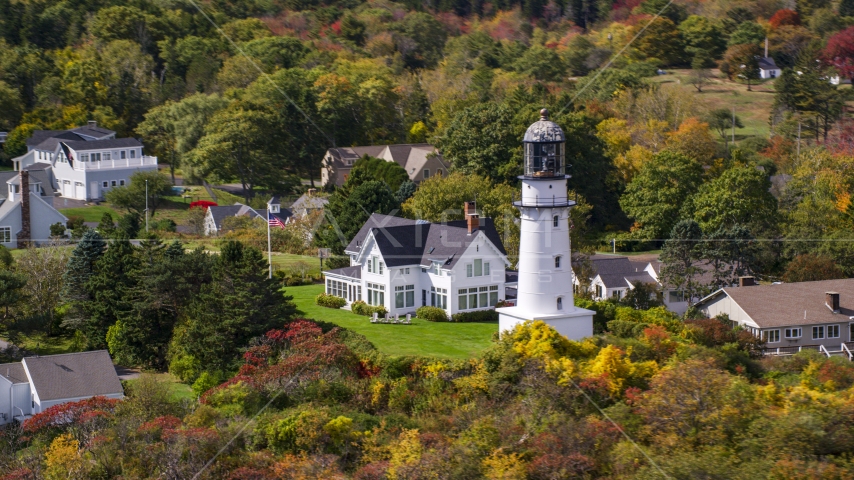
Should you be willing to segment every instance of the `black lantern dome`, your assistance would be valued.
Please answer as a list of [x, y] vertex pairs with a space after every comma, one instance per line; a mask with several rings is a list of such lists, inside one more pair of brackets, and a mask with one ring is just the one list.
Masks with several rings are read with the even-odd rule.
[[564, 177], [565, 144], [566, 140], [564, 132], [558, 124], [548, 120], [548, 110], [542, 108], [540, 120], [532, 124], [527, 130], [523, 139], [524, 147], [524, 176], [531, 178], [543, 178]]

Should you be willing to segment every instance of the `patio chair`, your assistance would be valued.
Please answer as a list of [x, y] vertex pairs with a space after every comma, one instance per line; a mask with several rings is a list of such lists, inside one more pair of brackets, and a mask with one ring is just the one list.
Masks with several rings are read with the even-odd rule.
[[377, 312], [373, 312], [371, 319], [371, 323], [378, 323], [378, 314]]
[[411, 325], [411, 314], [407, 314], [405, 319], [403, 323], [407, 325]]

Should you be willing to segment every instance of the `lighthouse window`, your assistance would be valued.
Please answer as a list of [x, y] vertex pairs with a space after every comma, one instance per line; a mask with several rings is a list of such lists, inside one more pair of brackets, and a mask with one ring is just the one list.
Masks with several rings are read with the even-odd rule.
[[555, 259], [554, 264], [555, 262], [555, 268], [561, 268], [561, 256], [556, 256]]
[[562, 310], [563, 308], [563, 297], [558, 297], [557, 300], [557, 308], [558, 310]]
[[558, 227], [559, 225], [559, 216], [555, 215], [553, 218], [553, 227]]

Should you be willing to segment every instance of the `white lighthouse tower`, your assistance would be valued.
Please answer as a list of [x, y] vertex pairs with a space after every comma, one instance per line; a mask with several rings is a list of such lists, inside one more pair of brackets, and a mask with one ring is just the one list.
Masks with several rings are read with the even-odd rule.
[[524, 174], [520, 177], [522, 185], [521, 200], [514, 203], [521, 213], [521, 232], [518, 267], [517, 306], [499, 308], [499, 331], [512, 330], [518, 324], [530, 320], [542, 320], [570, 339], [578, 339], [593, 335], [593, 311], [574, 307], [569, 232], [569, 211], [576, 203], [568, 198], [567, 183], [569, 176], [565, 174], [565, 134], [559, 125], [548, 120], [548, 110], [542, 109], [540, 120], [530, 126], [524, 135]]

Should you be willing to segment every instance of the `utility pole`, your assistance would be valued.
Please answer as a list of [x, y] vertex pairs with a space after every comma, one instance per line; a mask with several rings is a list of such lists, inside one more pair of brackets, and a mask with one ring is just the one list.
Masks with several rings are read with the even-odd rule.
[[145, 211], [146, 233], [150, 232], [149, 231], [149, 207], [148, 202], [149, 204], [148, 185], [148, 181], [146, 178], [145, 185], [146, 185], [145, 190], [145, 205], [146, 203]]
[[272, 280], [272, 270], [271, 247], [271, 242], [270, 219], [270, 206], [268, 202], [267, 209], [267, 229], [268, 251], [268, 265], [269, 269], [268, 278]]
[[733, 105], [732, 110], [731, 132], [732, 142], [734, 146], [735, 144], [735, 125], [736, 121], [735, 114], [735, 108]]

